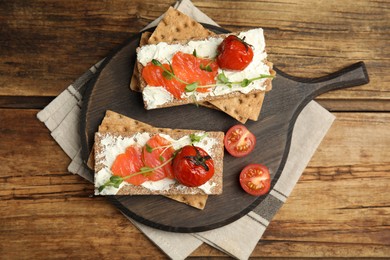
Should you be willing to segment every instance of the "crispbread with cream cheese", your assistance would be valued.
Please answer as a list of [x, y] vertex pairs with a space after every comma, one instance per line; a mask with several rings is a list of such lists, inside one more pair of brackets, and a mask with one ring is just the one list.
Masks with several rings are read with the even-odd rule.
[[[267, 89], [271, 89], [272, 85], [272, 79], [270, 78], [254, 81], [244, 88], [239, 85], [234, 85], [231, 87], [221, 84], [214, 88], [206, 94], [195, 92], [186, 93], [181, 99], [176, 99], [167, 91], [160, 87], [156, 87], [148, 86], [144, 79], [140, 76], [140, 82], [146, 109], [150, 109], [173, 106], [197, 102], [211, 101], [215, 100], [242, 96], [242, 92], [247, 94], [260, 93], [264, 93]], [[186, 53], [190, 53], [198, 48], [197, 52], [204, 50], [206, 55], [200, 54], [200, 56], [207, 56], [211, 53], [216, 53], [216, 48], [221, 41], [230, 34], [224, 34], [204, 39], [194, 39], [190, 41], [180, 41], [169, 44], [165, 43], [160, 43], [156, 45], [147, 45], [137, 49], [137, 65], [141, 75], [144, 66], [153, 59], [156, 59], [163, 63], [174, 53], [180, 50]], [[231, 76], [235, 82], [240, 76], [242, 81], [247, 77], [252, 78], [257, 77], [261, 74], [275, 75], [272, 69], [272, 64], [267, 61], [266, 57], [263, 33], [262, 29], [259, 28], [235, 34], [240, 36], [244, 35], [249, 43], [254, 46], [255, 54], [254, 59], [248, 67], [242, 72], [236, 72], [224, 71], [230, 80]]]
[[[163, 128], [156, 128], [143, 122], [127, 117], [121, 114], [117, 113], [113, 111], [107, 110], [105, 116], [102, 121], [101, 125], [99, 125], [99, 132], [112, 132], [121, 133], [141, 131], [158, 131]], [[199, 209], [204, 209], [207, 203], [208, 195], [200, 194], [194, 195], [164, 195], [164, 196], [176, 201], [180, 202]], [[92, 169], [94, 169], [94, 151], [92, 151], [88, 161], [88, 166]], [[179, 132], [181, 130], [175, 130]]]
[[[162, 20], [158, 25], [153, 33], [152, 37], [146, 42], [149, 44], [155, 44], [162, 41], [168, 43], [175, 40], [183, 40], [195, 38], [205, 37], [208, 35], [213, 35], [213, 33], [205, 28], [200, 24], [188, 16], [175, 9], [170, 7], [164, 16]], [[238, 96], [206, 102], [200, 102], [201, 105], [211, 108], [221, 110], [228, 114], [242, 123], [244, 123], [249, 119], [256, 121], [259, 116], [264, 98], [265, 93], [246, 94], [242, 94]], [[139, 91], [138, 80], [133, 76], [131, 83], [131, 89]], [[145, 45], [145, 33], [142, 34], [140, 46]], [[138, 70], [134, 70], [134, 74], [138, 75]], [[271, 90], [270, 86], [265, 90], [267, 91]]]
[[[110, 169], [114, 160], [119, 154], [123, 153], [128, 144], [138, 144], [142, 147], [148, 139], [155, 135], [160, 135], [166, 138], [171, 138], [174, 145], [178, 145], [177, 149], [182, 146], [190, 143], [189, 133], [202, 136], [206, 132], [197, 130], [189, 131], [178, 131], [167, 129], [162, 129], [158, 132], [128, 132], [124, 133], [102, 132], [96, 132], [95, 137], [95, 195], [167, 195], [192, 194], [216, 195], [222, 193], [223, 152], [224, 154], [223, 140], [224, 136], [223, 132], [207, 132], [207, 135], [199, 142], [195, 143], [195, 145], [205, 149], [214, 160], [214, 164], [215, 172], [212, 178], [204, 185], [197, 187], [188, 187], [180, 184], [176, 181], [171, 179], [164, 179], [160, 181], [152, 182], [147, 181], [141, 185], [137, 186], [123, 182], [119, 188], [109, 187], [105, 188], [101, 193], [96, 189], [109, 180], [112, 175]], [[180, 140], [180, 142], [174, 142]]]

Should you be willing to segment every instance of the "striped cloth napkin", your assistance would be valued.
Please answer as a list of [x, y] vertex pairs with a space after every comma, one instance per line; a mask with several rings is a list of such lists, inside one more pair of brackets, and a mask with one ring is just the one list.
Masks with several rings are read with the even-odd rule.
[[[126, 216], [131, 222], [172, 259], [183, 259], [187, 257], [204, 242], [237, 259], [248, 259], [273, 217], [287, 199], [318, 146], [334, 120], [334, 116], [312, 100], [303, 110], [299, 116], [294, 127], [289, 155], [284, 169], [278, 181], [265, 200], [252, 211], [245, 216], [234, 222], [223, 227], [204, 232], [194, 233], [173, 233], [155, 229], [141, 224]], [[81, 155], [81, 143], [79, 135], [79, 124], [83, 94], [89, 81], [94, 77], [103, 60], [93, 66], [65, 90], [41, 111], [37, 115], [38, 119], [43, 122], [50, 131], [52, 136], [65, 152], [72, 160], [68, 168], [69, 172], [79, 175], [92, 183], [93, 179], [83, 162]], [[199, 22], [218, 25], [197, 8], [188, 0], [177, 1], [174, 7], [193, 18]], [[156, 26], [162, 17], [162, 16], [146, 27]], [[310, 129], [305, 126], [310, 125]]]

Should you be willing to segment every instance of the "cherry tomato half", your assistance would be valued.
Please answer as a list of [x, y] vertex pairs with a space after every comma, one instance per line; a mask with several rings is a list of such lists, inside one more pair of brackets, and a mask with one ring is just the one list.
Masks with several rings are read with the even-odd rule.
[[230, 128], [227, 132], [224, 139], [224, 144], [226, 149], [232, 156], [237, 157], [242, 157], [247, 155], [252, 152], [255, 146], [256, 142], [256, 138], [253, 133], [252, 133], [244, 126], [239, 124]]
[[200, 186], [207, 182], [214, 174], [214, 162], [212, 158], [202, 148], [191, 145], [187, 145], [180, 149], [176, 155], [173, 161], [173, 171], [176, 179], [182, 184], [189, 187], [195, 187]]
[[269, 171], [267, 167], [261, 164], [250, 164], [243, 169], [240, 174], [240, 184], [243, 189], [249, 194], [255, 196], [259, 196], [268, 193], [270, 186], [271, 181]]

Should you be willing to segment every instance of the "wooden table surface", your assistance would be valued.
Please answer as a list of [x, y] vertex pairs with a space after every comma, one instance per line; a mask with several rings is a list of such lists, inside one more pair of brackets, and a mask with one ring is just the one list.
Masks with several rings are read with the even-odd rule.
[[[335, 122], [310, 162], [288, 200], [276, 215], [252, 254], [255, 257], [390, 257], [390, 2], [385, 0], [303, 1], [282, 0], [268, 1], [209, 1], [201, 0], [192, 2], [224, 28], [233, 31], [258, 27], [265, 29], [270, 59], [283, 71], [296, 76], [307, 77], [323, 76], [359, 61], [365, 61], [371, 81], [366, 85], [324, 94], [315, 99], [336, 116]], [[149, 257], [166, 258], [163, 253], [103, 198], [92, 198], [93, 185], [66, 170], [70, 160], [53, 139], [45, 125], [36, 119], [36, 114], [74, 80], [124, 40], [137, 32], [164, 12], [175, 1], [171, 0], [96, 1], [39, 0], [35, 1], [0, 1], [0, 164], [2, 168], [0, 172], [0, 256], [5, 259], [68, 258], [105, 258], [119, 256], [128, 258]], [[204, 244], [190, 255], [194, 258], [207, 256], [225, 258], [225, 254]]]

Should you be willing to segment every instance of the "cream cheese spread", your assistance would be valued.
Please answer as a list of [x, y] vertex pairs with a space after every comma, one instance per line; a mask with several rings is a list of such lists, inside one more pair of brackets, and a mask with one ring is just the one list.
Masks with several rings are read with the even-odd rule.
[[[171, 62], [173, 55], [179, 51], [190, 54], [196, 51], [197, 55], [202, 57], [215, 58], [217, 54], [217, 48], [224, 39], [216, 37], [210, 37], [204, 40], [196, 40], [190, 41], [186, 44], [169, 44], [162, 42], [155, 45], [146, 45], [140, 48], [137, 54], [137, 58], [140, 63], [145, 66], [154, 59], [158, 60], [162, 63]], [[265, 62], [267, 55], [265, 51], [265, 41], [262, 28], [258, 28], [239, 33], [238, 38], [245, 38], [245, 42], [251, 45], [254, 53], [253, 61], [242, 71], [234, 71], [218, 69], [218, 73], [224, 73], [230, 82], [239, 82], [245, 79], [250, 79], [258, 77], [262, 74], [269, 75], [270, 68]], [[205, 93], [193, 92], [183, 93], [182, 98], [186, 99], [195, 97], [198, 102], [206, 98], [223, 95], [234, 92], [240, 92], [246, 94], [253, 90], [265, 90], [267, 86], [263, 85], [266, 79], [260, 79], [252, 82], [247, 86], [243, 87], [234, 83], [231, 87], [221, 84], [216, 86], [210, 91]], [[147, 109], [153, 109], [174, 100], [173, 95], [167, 91], [162, 91], [163, 86], [146, 86], [143, 91], [143, 98]]]
[[[117, 136], [115, 135], [100, 133], [97, 134], [102, 136], [100, 144], [102, 149], [101, 153], [96, 154], [96, 161], [98, 161], [105, 166], [95, 174], [95, 195], [115, 195], [124, 185], [133, 185], [123, 181], [118, 188], [110, 186], [99, 192], [98, 188], [109, 180], [112, 175], [111, 170], [110, 170], [117, 156], [125, 151], [128, 146], [137, 144], [142, 147], [151, 137], [149, 133], [143, 132], [145, 133], [138, 133], [130, 137]], [[186, 186], [179, 184], [176, 180], [165, 178], [158, 181], [147, 181], [141, 184], [145, 188], [151, 191], [165, 191], [170, 189], [174, 184], [177, 190], [181, 190], [187, 188]], [[195, 145], [203, 149], [212, 157], [214, 157], [213, 152], [213, 146], [216, 145], [217, 140], [214, 138], [208, 137], [206, 133], [201, 131], [194, 134], [198, 136], [203, 136], [199, 142], [195, 143]], [[179, 139], [175, 139], [166, 134], [159, 134], [164, 138], [171, 142], [174, 149], [177, 150], [187, 145], [191, 145], [191, 139], [188, 135], [184, 136]], [[212, 194], [212, 189], [216, 184], [210, 180], [200, 187], [197, 187], [207, 194]]]

